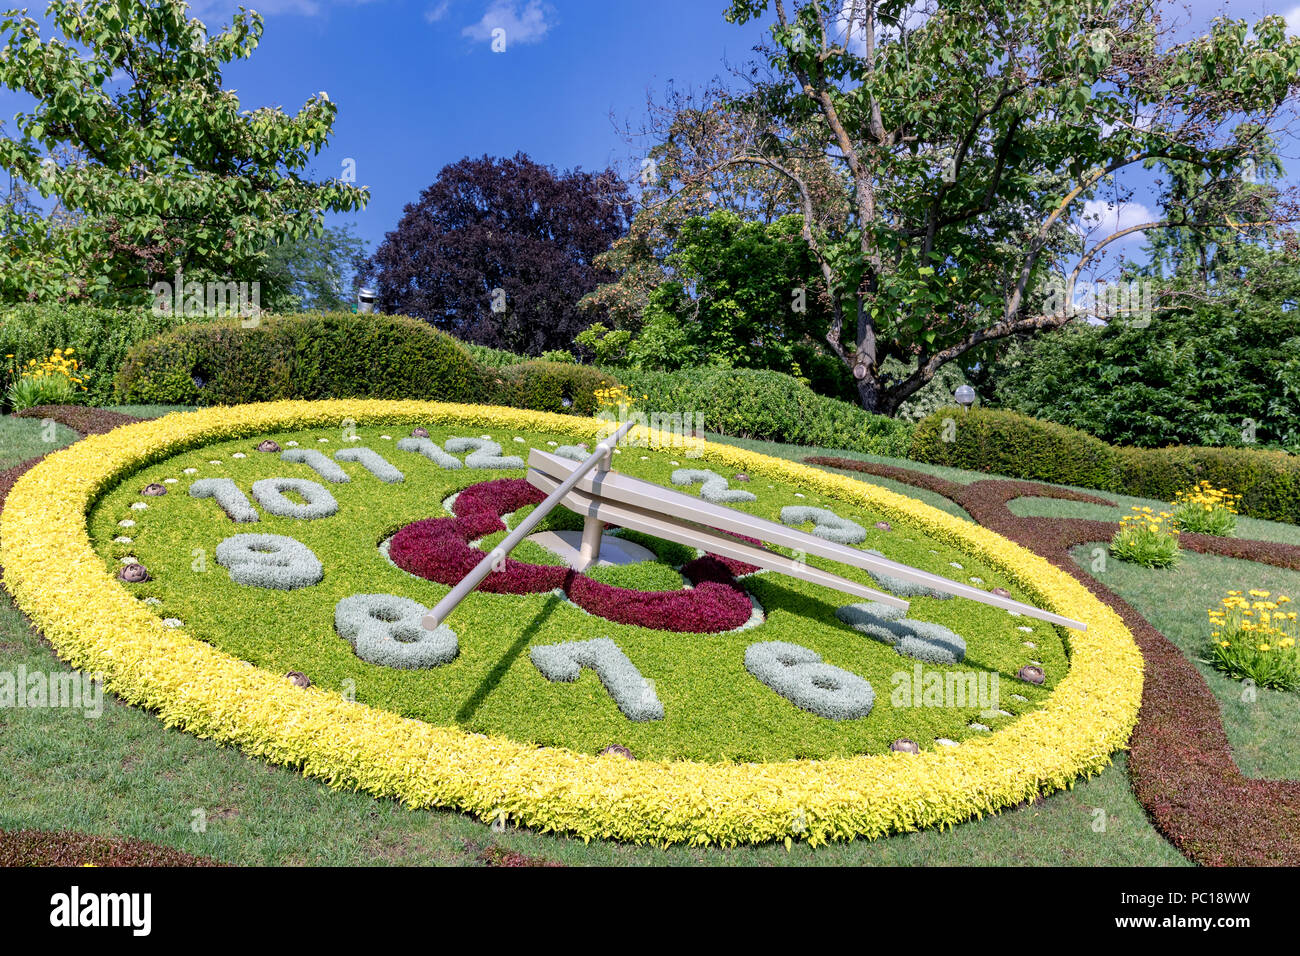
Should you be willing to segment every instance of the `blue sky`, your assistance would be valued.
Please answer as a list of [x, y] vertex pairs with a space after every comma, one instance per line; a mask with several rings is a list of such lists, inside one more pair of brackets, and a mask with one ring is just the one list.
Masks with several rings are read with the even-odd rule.
[[[370, 186], [371, 202], [364, 212], [335, 218], [332, 223], [353, 222], [372, 249], [444, 166], [468, 155], [511, 155], [521, 150], [541, 162], [565, 169], [577, 166], [590, 170], [628, 161], [635, 153], [610, 120], [640, 122], [648, 92], [660, 97], [670, 79], [680, 87], [699, 86], [726, 72], [726, 62], [742, 63], [766, 31], [766, 25], [735, 26], [724, 21], [725, 0], [251, 0], [266, 20], [262, 44], [251, 59], [230, 66], [224, 84], [237, 90], [246, 109], [276, 104], [293, 113], [315, 92], [325, 90], [340, 109], [334, 135], [313, 169], [318, 178], [339, 176], [345, 160], [354, 159], [358, 183]], [[1300, 0], [1192, 0], [1166, 4], [1183, 21], [1202, 27], [1217, 10], [1253, 20], [1267, 13], [1283, 13], [1300, 32]], [[191, 9], [215, 31], [239, 5], [230, 0], [194, 0]], [[1099, 227], [1145, 221], [1142, 195]], [[16, 97], [0, 91], [0, 118], [26, 106]], [[505, 52], [492, 51], [492, 28], [505, 30]], [[1128, 242], [1130, 256], [1142, 241]]]
[[[357, 183], [371, 187], [371, 201], [364, 213], [346, 216], [373, 247], [445, 165], [468, 155], [512, 155], [520, 149], [546, 165], [593, 170], [624, 161], [632, 153], [610, 117], [639, 124], [648, 91], [661, 96], [668, 81], [700, 84], [724, 72], [724, 57], [743, 61], [761, 34], [761, 28], [733, 26], [724, 21], [719, 0], [554, 0], [548, 3], [477, 0], [273, 0], [255, 6], [267, 21], [262, 43], [252, 59], [231, 66], [225, 79], [248, 107], [277, 104], [292, 112], [317, 91], [326, 90], [340, 111], [331, 143], [315, 165], [317, 176], [337, 176], [346, 157], [356, 160]], [[194, 9], [212, 27], [232, 5], [201, 1]], [[505, 28], [506, 52], [492, 52], [490, 27]]]

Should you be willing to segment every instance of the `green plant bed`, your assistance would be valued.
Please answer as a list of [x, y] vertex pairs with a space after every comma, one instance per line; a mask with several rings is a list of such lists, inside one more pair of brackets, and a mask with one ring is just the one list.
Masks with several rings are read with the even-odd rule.
[[1118, 594], [1193, 661], [1220, 703], [1223, 721], [1238, 766], [1246, 776], [1280, 779], [1300, 779], [1300, 738], [1294, 731], [1300, 724], [1300, 694], [1260, 688], [1249, 694], [1242, 683], [1215, 670], [1203, 661], [1210, 633], [1206, 611], [1216, 607], [1227, 590], [1264, 589], [1275, 593], [1300, 594], [1300, 572], [1229, 558], [1184, 552], [1177, 570], [1153, 570], [1114, 560], [1107, 561], [1104, 572], [1093, 571], [1094, 549], [1107, 547], [1101, 543], [1083, 545], [1071, 550], [1076, 564]]
[[[974, 700], [969, 707], [895, 707], [890, 699], [898, 674], [912, 675], [918, 663], [846, 626], [834, 613], [853, 599], [824, 588], [765, 572], [740, 579], [766, 617], [748, 629], [702, 634], [648, 629], [592, 615], [556, 594], [472, 594], [454, 615], [460, 653], [452, 663], [422, 671], [367, 664], [334, 629], [335, 605], [353, 594], [394, 594], [433, 606], [448, 588], [400, 570], [379, 552], [379, 545], [410, 522], [447, 515], [442, 503], [451, 495], [494, 478], [523, 476], [523, 470], [443, 470], [420, 455], [397, 450], [398, 427], [360, 427], [357, 445], [376, 450], [406, 474], [401, 484], [383, 484], [357, 464], [344, 464], [350, 483], [326, 484], [310, 467], [253, 450], [262, 437], [331, 452], [343, 445], [338, 430], [287, 431], [205, 445], [140, 469], [102, 497], [89, 517], [92, 540], [112, 573], [131, 555], [147, 567], [154, 580], [126, 586], [140, 598], [157, 599], [154, 614], [183, 622], [186, 633], [274, 673], [302, 672], [319, 688], [355, 693], [357, 701], [427, 722], [592, 753], [614, 744], [630, 748], [637, 757], [748, 761], [883, 753], [897, 737], [911, 738], [930, 750], [938, 737], [959, 741], [999, 728], [1044, 701], [1067, 668], [1066, 647], [1057, 628], [967, 601], [917, 598], [909, 616], [946, 625], [966, 639], [966, 660], [958, 666], [925, 663], [924, 669], [998, 674], [1002, 714], [984, 714]], [[902, 562], [1028, 599], [1021, 588], [981, 560], [897, 522], [889, 533], [872, 527], [881, 516], [755, 473], [743, 487], [757, 493], [757, 501], [734, 506], [775, 521], [786, 504], [830, 508], [868, 530], [863, 544]], [[873, 710], [861, 720], [830, 720], [795, 707], [745, 670], [745, 648], [760, 641], [785, 641], [813, 649], [828, 662], [869, 680], [877, 694]], [[549, 682], [529, 658], [530, 647], [610, 637], [652, 683], [666, 718], [641, 722], [626, 719], [592, 671], [584, 670], [576, 683]], [[338, 514], [313, 521], [266, 514], [255, 524], [235, 524], [213, 500], [192, 498], [184, 491], [200, 478], [231, 478], [246, 495], [253, 481], [274, 476], [319, 480], [338, 501]], [[230, 535], [252, 532], [290, 536], [310, 548], [325, 566], [320, 584], [288, 591], [238, 585], [214, 559], [215, 546]], [[682, 547], [642, 538], [659, 557], [655, 562], [598, 570], [591, 576], [605, 583], [637, 590], [681, 589]], [[701, 467], [674, 452], [627, 448], [616, 459], [618, 470], [664, 485], [680, 466]], [[566, 436], [526, 432], [493, 433], [507, 455], [566, 443]], [[1041, 688], [1015, 679], [1016, 672], [1031, 659], [1041, 662], [1050, 678]], [[557, 558], [529, 541], [513, 555], [523, 562], [558, 566]], [[578, 519], [562, 509], [542, 527], [574, 528]], [[164, 497], [142, 497], [141, 487], [173, 477]], [[872, 586], [866, 574], [813, 559], [814, 563]], [[466, 429], [430, 429], [438, 445]], [[486, 550], [505, 535], [501, 531], [478, 542]]]

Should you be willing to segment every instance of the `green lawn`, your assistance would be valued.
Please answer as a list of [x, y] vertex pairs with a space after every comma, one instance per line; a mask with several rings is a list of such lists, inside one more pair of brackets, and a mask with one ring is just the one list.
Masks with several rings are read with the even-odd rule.
[[76, 432], [54, 422], [44, 426], [40, 420], [0, 416], [0, 470], [7, 469], [25, 460], [45, 454], [69, 443], [77, 437]]
[[1176, 570], [1150, 569], [1108, 558], [1103, 572], [1092, 572], [1094, 549], [1106, 547], [1101, 543], [1079, 546], [1072, 553], [1081, 570], [1092, 575], [1112, 589], [1195, 662], [1219, 702], [1224, 725], [1238, 766], [1246, 776], [1300, 780], [1300, 693], [1261, 688], [1248, 695], [1241, 683], [1200, 662], [1209, 634], [1206, 610], [1217, 605], [1228, 590], [1262, 589], [1300, 599], [1300, 572], [1229, 558], [1184, 552]]
[[143, 418], [159, 417], [174, 412], [186, 412], [195, 410], [195, 406], [163, 405], [118, 405], [108, 407], [108, 410]]
[[[1115, 501], [1114, 507], [1044, 498], [1018, 498], [1008, 503], [1008, 508], [1015, 514], [1028, 517], [1069, 517], [1111, 521], [1118, 521], [1127, 514], [1132, 507], [1149, 507], [1157, 511], [1169, 509], [1169, 502], [1094, 491], [1090, 493]], [[1300, 526], [1239, 516], [1235, 537], [1289, 544], [1300, 544]]]

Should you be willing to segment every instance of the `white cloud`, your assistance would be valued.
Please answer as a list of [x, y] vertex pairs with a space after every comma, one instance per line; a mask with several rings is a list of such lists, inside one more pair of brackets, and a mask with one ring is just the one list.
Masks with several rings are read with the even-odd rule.
[[215, 32], [228, 24], [241, 5], [264, 16], [294, 15], [311, 17], [319, 15], [327, 6], [339, 6], [362, 5], [375, 0], [305, 0], [251, 0], [207, 0], [188, 0], [190, 16], [195, 17], [212, 26]]
[[[1105, 200], [1094, 199], [1086, 201], [1078, 223], [1073, 226], [1076, 232], [1095, 241], [1099, 241], [1115, 233], [1141, 224], [1158, 221], [1159, 215], [1141, 202], [1112, 203]], [[1142, 238], [1143, 233], [1138, 232], [1118, 242]]]
[[540, 42], [551, 28], [546, 18], [553, 10], [539, 0], [530, 0], [521, 8], [517, 0], [493, 0], [480, 21], [464, 28], [462, 34], [472, 39], [480, 41], [493, 41], [493, 30], [504, 30], [506, 44], [524, 44]]
[[429, 8], [424, 15], [425, 22], [434, 23], [441, 21], [445, 16], [449, 9], [450, 4], [449, 0], [441, 0], [443, 1]]

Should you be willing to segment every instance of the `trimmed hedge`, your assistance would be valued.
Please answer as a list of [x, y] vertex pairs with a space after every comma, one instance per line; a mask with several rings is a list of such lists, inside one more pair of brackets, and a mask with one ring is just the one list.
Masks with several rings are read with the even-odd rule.
[[1172, 500], [1174, 494], [1203, 480], [1241, 495], [1238, 510], [1245, 516], [1300, 524], [1300, 457], [1282, 451], [1227, 447], [1176, 446], [1162, 449], [1116, 448], [1120, 469], [1120, 490], [1136, 496]]
[[169, 316], [154, 316], [149, 309], [113, 310], [77, 305], [45, 305], [32, 304], [11, 306], [0, 309], [0, 356], [14, 354], [13, 364], [21, 365], [31, 359], [47, 359], [55, 348], [73, 348], [73, 356], [88, 375], [84, 400], [90, 404], [106, 404], [113, 398], [114, 378], [132, 345], [143, 339], [169, 331], [177, 325], [177, 320]]
[[238, 319], [189, 325], [137, 344], [128, 354], [116, 381], [116, 398], [121, 403], [155, 404], [228, 405], [284, 399], [314, 399], [348, 397], [435, 399], [449, 401], [482, 400], [484, 381], [480, 368], [458, 341], [413, 318], [348, 313], [311, 313], [263, 318], [256, 327], [244, 328]]
[[624, 383], [637, 399], [636, 408], [650, 412], [700, 414], [705, 431], [745, 438], [825, 447], [904, 457], [910, 444], [911, 427], [907, 423], [868, 413], [856, 405], [820, 395], [792, 376], [765, 370], [701, 367], [672, 372], [619, 371]]
[[956, 407], [944, 407], [916, 424], [908, 457], [914, 460], [1017, 478], [1081, 487], [1117, 490], [1117, 467], [1114, 449], [1104, 441], [1072, 428], [1006, 411], [977, 408], [968, 412]]
[[485, 372], [488, 384], [489, 403], [532, 410], [589, 416], [595, 414], [599, 406], [594, 392], [618, 383], [613, 376], [592, 367], [563, 362], [534, 360]]
[[913, 460], [1023, 479], [1089, 488], [1168, 501], [1179, 491], [1205, 480], [1241, 495], [1240, 512], [1245, 516], [1300, 524], [1300, 457], [1277, 451], [1231, 447], [1221, 448], [1186, 446], [1151, 449], [1113, 446], [1082, 431], [1003, 410], [972, 409], [968, 412], [952, 407], [938, 410], [915, 427], [909, 456]]
[[497, 369], [520, 364], [529, 361], [529, 357], [504, 350], [467, 342], [462, 342], [464, 346], [479, 365], [486, 368]]

